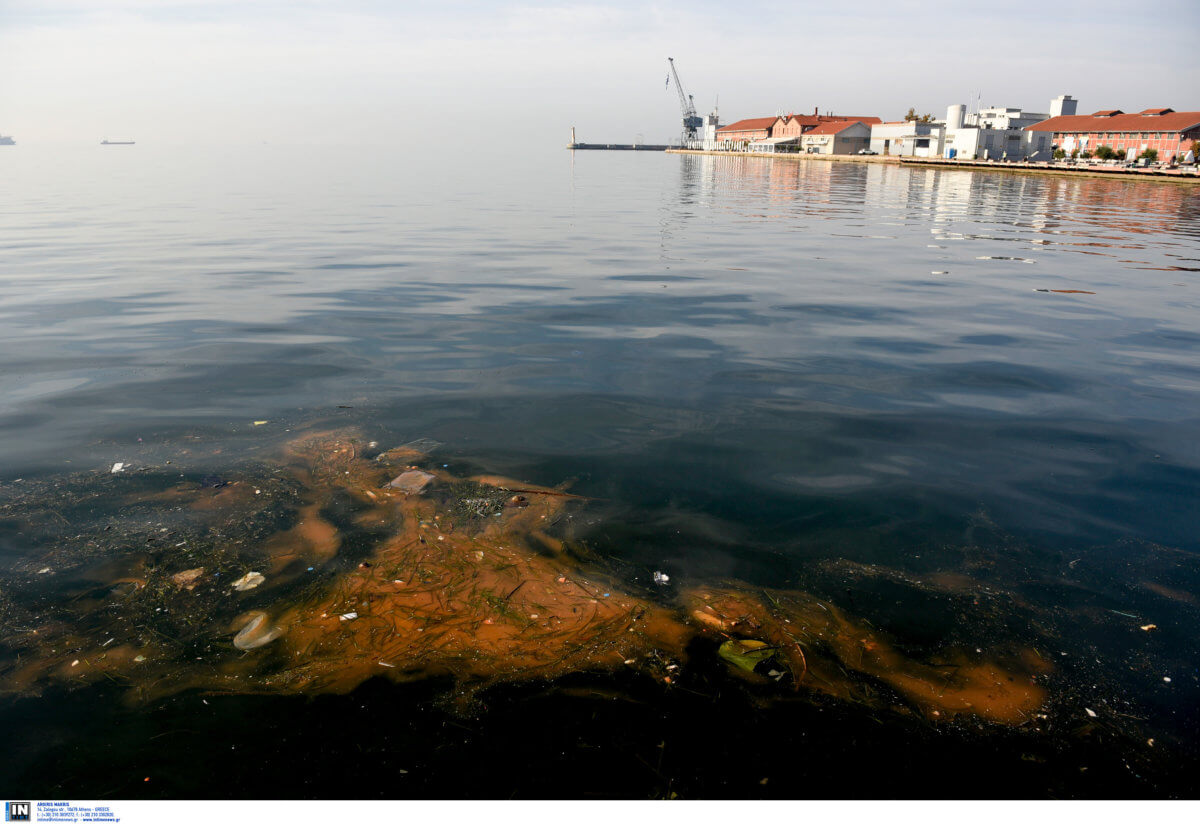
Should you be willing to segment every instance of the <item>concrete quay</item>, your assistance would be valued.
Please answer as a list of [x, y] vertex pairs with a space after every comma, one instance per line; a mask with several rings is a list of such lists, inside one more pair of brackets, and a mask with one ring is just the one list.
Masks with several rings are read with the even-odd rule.
[[762, 153], [696, 150], [670, 148], [666, 153], [736, 157], [751, 157], [775, 160], [865, 163], [876, 163], [969, 171], [987, 171], [1026, 174], [1038, 174], [1065, 177], [1084, 177], [1188, 184], [1193, 185], [1200, 184], [1200, 167], [1196, 166], [1173, 169], [1127, 167], [1038, 162], [1010, 162], [868, 155], [826, 155], [799, 153]]

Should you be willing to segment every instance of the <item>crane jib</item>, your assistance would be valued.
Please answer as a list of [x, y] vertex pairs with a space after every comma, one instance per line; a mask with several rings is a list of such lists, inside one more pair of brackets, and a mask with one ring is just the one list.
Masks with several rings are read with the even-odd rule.
[[683, 125], [683, 136], [685, 141], [696, 139], [698, 131], [703, 124], [703, 119], [697, 115], [692, 96], [687, 94], [682, 85], [674, 65], [673, 58], [669, 57], [670, 76], [673, 80], [679, 96]]

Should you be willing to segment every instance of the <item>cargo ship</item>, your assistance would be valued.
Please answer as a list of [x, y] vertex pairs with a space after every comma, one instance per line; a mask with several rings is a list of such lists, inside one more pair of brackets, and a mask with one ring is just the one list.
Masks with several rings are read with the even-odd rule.
[[0, 145], [15, 145], [14, 139], [10, 136], [6, 136], [0, 135]]
[[134, 145], [135, 141], [131, 140], [111, 140], [105, 139], [101, 141], [101, 145]]

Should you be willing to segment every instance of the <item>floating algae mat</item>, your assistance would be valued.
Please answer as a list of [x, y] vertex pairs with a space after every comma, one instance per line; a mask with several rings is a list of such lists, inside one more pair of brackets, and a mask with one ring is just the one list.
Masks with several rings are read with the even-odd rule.
[[1045, 703], [1048, 666], [1032, 649], [1000, 644], [987, 657], [968, 649], [945, 648], [933, 659], [912, 654], [875, 627], [804, 591], [755, 588], [736, 582], [643, 592], [572, 550], [563, 533], [564, 519], [590, 502], [566, 491], [495, 476], [457, 477], [438, 467], [425, 452], [438, 444], [419, 443], [379, 453], [351, 432], [306, 435], [283, 448], [278, 462], [237, 465], [219, 478], [177, 472], [86, 476], [7, 487], [0, 503], [0, 536], [28, 542], [21, 562], [6, 569], [0, 592], [0, 684], [8, 693], [32, 694], [52, 684], [85, 684], [106, 679], [124, 686], [131, 701], [150, 700], [189, 689], [266, 694], [346, 693], [368, 679], [450, 678], [460, 705], [491, 685], [558, 678], [569, 673], [632, 669], [667, 686], [678, 681], [696, 656], [706, 656], [766, 700], [834, 699], [941, 720], [963, 715], [1002, 724], [1028, 723]]

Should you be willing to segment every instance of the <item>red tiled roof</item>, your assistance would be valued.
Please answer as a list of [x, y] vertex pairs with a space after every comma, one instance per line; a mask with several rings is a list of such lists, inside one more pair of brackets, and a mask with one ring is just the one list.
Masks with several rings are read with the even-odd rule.
[[[1075, 115], [1055, 117], [1027, 127], [1028, 131], [1077, 133], [1102, 132], [1182, 132], [1200, 124], [1200, 111], [1178, 112], [1168, 109], [1155, 109], [1136, 114], [1095, 115]], [[1165, 114], [1154, 114], [1150, 111], [1165, 111]]]
[[793, 120], [799, 121], [803, 126], [814, 126], [826, 122], [836, 122], [853, 121], [862, 122], [869, 125], [875, 123], [882, 123], [881, 119], [873, 116], [866, 117], [839, 115], [808, 115], [791, 114], [782, 116], [785, 122]]
[[805, 135], [834, 135], [838, 134], [852, 126], [862, 122], [859, 120], [842, 120], [838, 121], [827, 121], [817, 126], [805, 133]]
[[813, 115], [808, 115], [790, 114], [782, 116], [785, 123], [798, 122], [803, 126], [813, 126], [820, 122], [819, 116]]
[[766, 118], [754, 118], [737, 121], [737, 122], [718, 128], [717, 132], [734, 131], [769, 130], [777, 120], [776, 116]]

